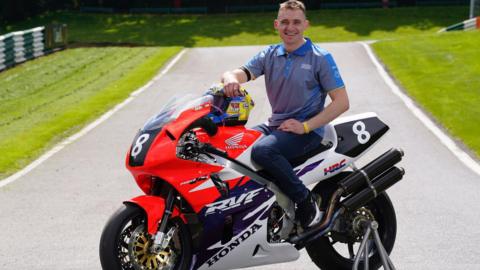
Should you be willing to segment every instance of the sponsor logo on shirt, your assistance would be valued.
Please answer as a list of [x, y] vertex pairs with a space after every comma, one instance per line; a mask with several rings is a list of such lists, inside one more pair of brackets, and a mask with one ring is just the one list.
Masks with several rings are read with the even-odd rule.
[[311, 67], [313, 67], [309, 64], [303, 64], [302, 63], [301, 68], [307, 70], [311, 70]]

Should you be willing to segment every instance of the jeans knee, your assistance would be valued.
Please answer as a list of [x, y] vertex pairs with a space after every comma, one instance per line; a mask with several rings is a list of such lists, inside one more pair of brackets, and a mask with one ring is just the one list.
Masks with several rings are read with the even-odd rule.
[[251, 156], [252, 160], [256, 163], [260, 165], [265, 164], [271, 156], [273, 152], [273, 148], [272, 150], [271, 147], [265, 145], [259, 144], [258, 145], [254, 145], [252, 149]]

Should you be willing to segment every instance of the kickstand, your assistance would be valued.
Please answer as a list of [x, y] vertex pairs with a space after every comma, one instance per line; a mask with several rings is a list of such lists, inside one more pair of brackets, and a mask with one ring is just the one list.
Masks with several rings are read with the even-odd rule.
[[379, 255], [381, 259], [384, 270], [396, 270], [389, 256], [381, 242], [380, 237], [378, 233], [378, 224], [376, 221], [368, 222], [364, 222], [363, 227], [366, 228], [365, 233], [363, 237], [363, 241], [361, 243], [354, 261], [354, 265], [352, 270], [357, 270], [360, 262], [363, 256], [364, 262], [364, 270], [369, 270], [369, 262], [368, 258], [369, 252], [369, 247], [368, 242], [373, 232], [374, 244], [376, 245]]

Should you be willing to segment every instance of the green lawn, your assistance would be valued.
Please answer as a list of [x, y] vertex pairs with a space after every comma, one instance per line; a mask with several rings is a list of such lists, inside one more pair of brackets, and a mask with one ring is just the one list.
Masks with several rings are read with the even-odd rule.
[[180, 48], [176, 47], [161, 48], [156, 47], [119, 48], [87, 48], [71, 49], [34, 60], [17, 67], [0, 73], [0, 154], [0, 179], [29, 163], [33, 159], [60, 140], [80, 129], [84, 124], [98, 117], [107, 110], [123, 100], [134, 90], [140, 87], [152, 78], [169, 58], [179, 52]]
[[408, 38], [376, 43], [373, 46], [377, 54], [387, 66], [390, 72], [400, 82], [404, 89], [440, 122], [454, 136], [460, 139], [480, 157], [480, 30], [470, 32], [452, 32], [418, 38]]
[[[110, 14], [91, 14], [68, 12], [51, 13], [13, 25], [0, 25], [0, 32], [5, 33], [13, 30], [26, 29], [55, 21], [68, 24], [69, 40], [73, 42], [106, 42], [166, 46], [184, 46], [188, 47], [207, 46], [250, 45], [277, 43], [279, 40], [273, 28], [273, 19], [277, 17], [275, 13], [260, 13], [216, 15], [132, 15]], [[372, 39], [387, 39], [413, 35], [422, 35], [426, 33], [435, 33], [438, 29], [463, 20], [468, 16], [469, 9], [467, 6], [427, 7], [380, 9], [363, 9], [325, 10], [309, 11], [308, 16], [312, 24], [306, 34], [316, 42], [335, 41], [346, 41]]]

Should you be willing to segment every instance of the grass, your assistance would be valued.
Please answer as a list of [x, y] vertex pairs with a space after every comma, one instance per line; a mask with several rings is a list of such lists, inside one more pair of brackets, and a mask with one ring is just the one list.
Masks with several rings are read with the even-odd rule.
[[40, 58], [4, 72], [0, 73], [0, 154], [0, 179], [29, 163], [33, 159], [63, 138], [77, 131], [86, 123], [96, 118], [113, 106], [123, 100], [134, 90], [138, 88], [151, 79], [168, 59], [179, 51], [178, 47], [161, 48], [155, 47], [123, 48], [82, 48], [66, 50], [49, 56]]
[[398, 80], [409, 95], [413, 97], [439, 122], [454, 136], [460, 139], [480, 157], [480, 30], [470, 32], [463, 32], [447, 33], [419, 38], [409, 38], [375, 43], [373, 46], [377, 54], [387, 66], [390, 72]]
[[[92, 14], [69, 12], [53, 12], [13, 25], [0, 25], [0, 34], [16, 30], [26, 29], [52, 22], [67, 23], [70, 41], [84, 43], [94, 42], [125, 43], [161, 46], [183, 46], [187, 47], [210, 46], [251, 45], [278, 43], [279, 39], [273, 28], [273, 19], [277, 17], [275, 13], [262, 13], [211, 15], [138, 15], [112, 14]], [[309, 11], [308, 16], [312, 25], [307, 31], [307, 35], [317, 42], [334, 41], [347, 41], [371, 39], [387, 39], [429, 33], [435, 33], [438, 29], [463, 20], [468, 16], [469, 6], [451, 6], [449, 7], [421, 7], [382, 9], [365, 9], [323, 10]]]

